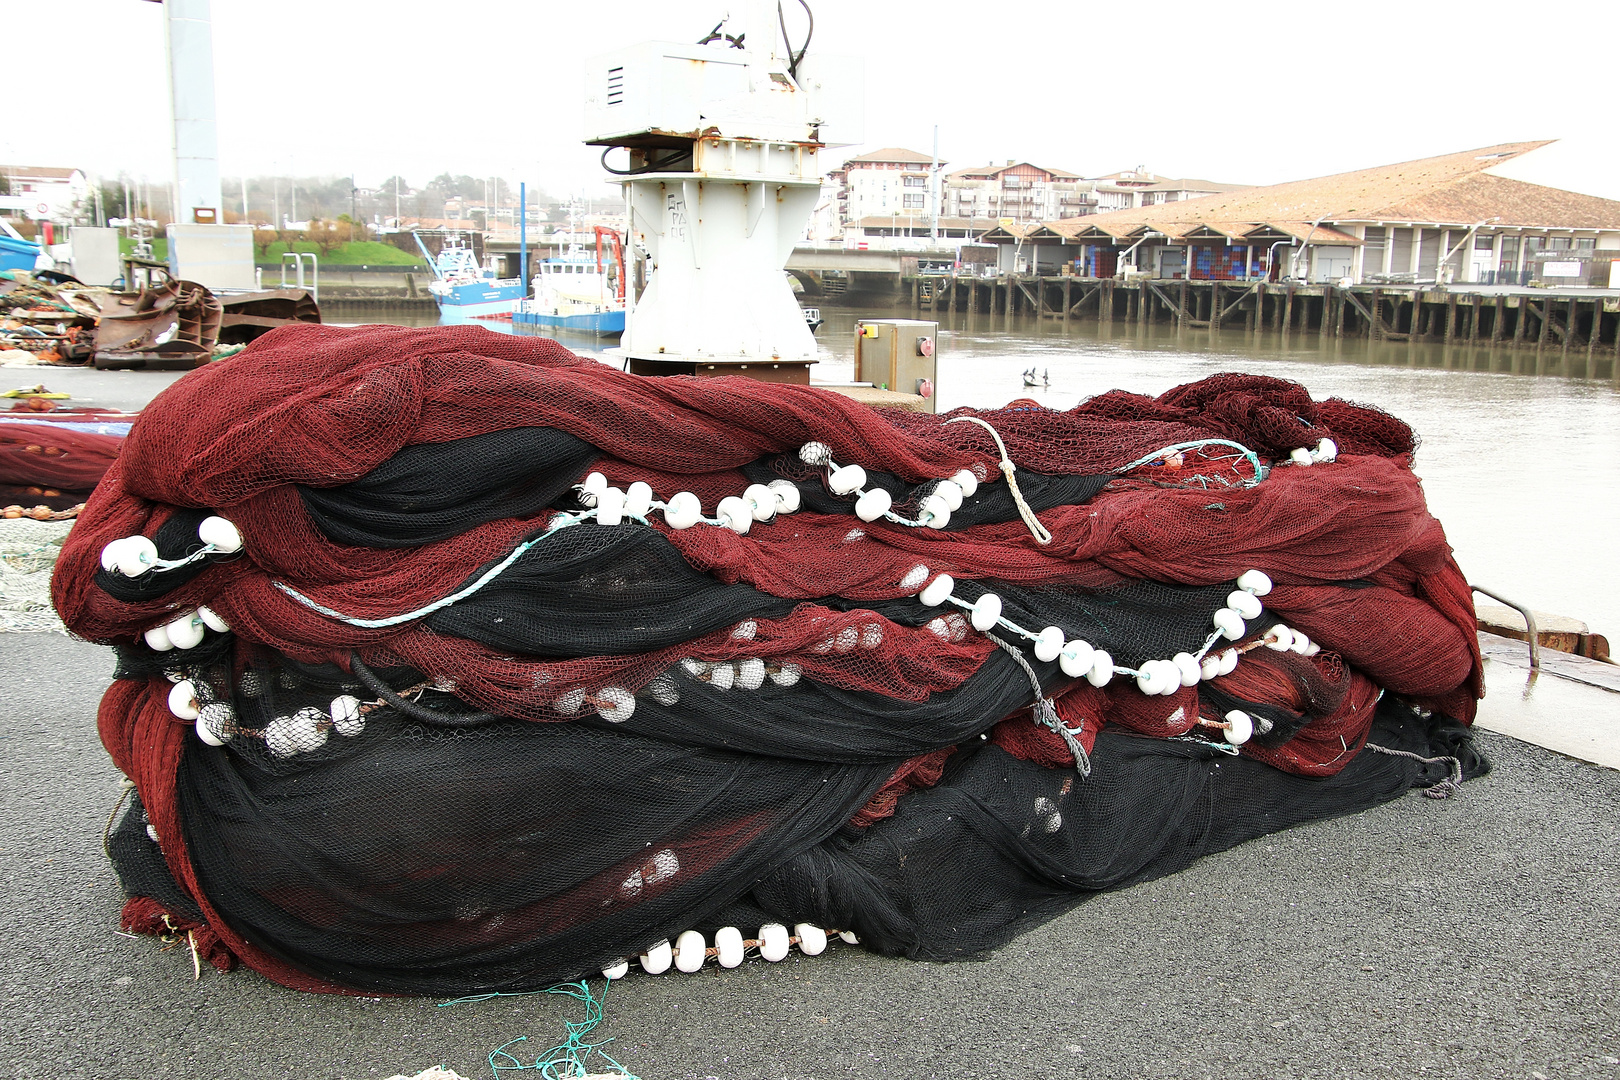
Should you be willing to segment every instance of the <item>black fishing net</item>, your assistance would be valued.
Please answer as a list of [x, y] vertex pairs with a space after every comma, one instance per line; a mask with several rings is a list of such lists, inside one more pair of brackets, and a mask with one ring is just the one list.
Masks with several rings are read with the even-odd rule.
[[[535, 344], [464, 331], [303, 329], [270, 333], [230, 361], [191, 373], [147, 410], [69, 541], [54, 584], [57, 606], [76, 633], [119, 646], [119, 670], [98, 717], [105, 746], [140, 791], [109, 846], [128, 891], [127, 926], [187, 937], [213, 963], [241, 961], [301, 989], [441, 994], [532, 989], [597, 971], [696, 929], [717, 944], [731, 926], [750, 939], [766, 922], [844, 928], [881, 952], [942, 959], [977, 955], [1092, 894], [1147, 879], [1267, 831], [1354, 811], [1483, 768], [1465, 731], [1479, 675], [1465, 584], [1425, 507], [1396, 420], [1349, 406], [1320, 407], [1292, 383], [1227, 375], [1154, 399], [1112, 394], [1072, 411], [1010, 410], [944, 417], [879, 414], [825, 392], [724, 380], [640, 380]], [[1366, 453], [1336, 459], [1326, 414]]]

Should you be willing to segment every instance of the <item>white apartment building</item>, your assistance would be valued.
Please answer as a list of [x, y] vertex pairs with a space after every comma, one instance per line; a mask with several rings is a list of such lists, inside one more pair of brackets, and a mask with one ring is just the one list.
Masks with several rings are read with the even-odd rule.
[[1213, 194], [1223, 194], [1244, 190], [1248, 185], [1236, 185], [1196, 179], [1176, 179], [1159, 177], [1143, 165], [1136, 168], [1091, 178], [1096, 195], [1096, 214], [1187, 200]]
[[1003, 165], [990, 164], [956, 170], [945, 175], [943, 187], [943, 212], [952, 217], [989, 223], [1005, 220], [1022, 222], [1056, 220], [1095, 213], [1096, 199], [1092, 184], [1075, 173], [1009, 160]]
[[838, 211], [841, 221], [846, 225], [867, 218], [925, 219], [933, 212], [930, 203], [930, 184], [933, 160], [930, 156], [901, 148], [885, 148], [846, 161], [841, 169], [830, 174], [829, 179], [839, 185]]

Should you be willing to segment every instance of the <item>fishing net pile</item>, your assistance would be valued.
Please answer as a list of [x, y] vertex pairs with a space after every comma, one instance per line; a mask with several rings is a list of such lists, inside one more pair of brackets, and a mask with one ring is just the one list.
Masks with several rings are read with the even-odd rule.
[[57, 422], [28, 423], [8, 416], [0, 419], [0, 507], [25, 511], [40, 507], [55, 511], [66, 510], [85, 502], [118, 454], [122, 437], [87, 429], [94, 425]]
[[1027, 406], [938, 416], [868, 409], [828, 391], [731, 379], [639, 378], [572, 355], [553, 342], [470, 329], [286, 327], [182, 379], [146, 408], [68, 541], [53, 584], [56, 607], [75, 634], [118, 647], [119, 669], [98, 713], [101, 738], [138, 796], [110, 838], [132, 928], [188, 934], [202, 954], [307, 990], [442, 993], [545, 987], [644, 953], [664, 959], [681, 932], [788, 926], [848, 930], [879, 951], [938, 959], [978, 955], [1097, 892], [1145, 880], [1264, 832], [1363, 808], [1485, 769], [1467, 736], [1482, 678], [1469, 591], [1412, 472], [1413, 433], [1391, 416], [1263, 376], [1219, 375], [1152, 398], [1114, 391], [1065, 412]]

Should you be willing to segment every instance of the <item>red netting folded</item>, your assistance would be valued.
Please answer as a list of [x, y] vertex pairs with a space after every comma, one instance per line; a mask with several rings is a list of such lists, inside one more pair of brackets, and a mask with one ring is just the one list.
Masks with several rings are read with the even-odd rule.
[[60, 424], [0, 422], [0, 486], [37, 487], [84, 493], [94, 489], [118, 454], [122, 439], [115, 436], [73, 430]]
[[[1395, 418], [1262, 376], [1217, 375], [1152, 399], [1116, 391], [1066, 411], [1027, 408], [932, 415], [871, 410], [829, 391], [735, 380], [642, 379], [572, 356], [552, 342], [480, 330], [299, 327], [275, 330], [232, 359], [191, 372], [145, 409], [68, 540], [52, 586], [58, 610], [75, 634], [119, 646], [123, 669], [98, 718], [105, 746], [136, 784], [175, 881], [198, 904], [217, 947], [299, 985], [442, 986], [418, 965], [456, 965], [456, 985], [511, 985], [654, 940], [683, 912], [707, 911], [842, 829], [895, 828], [995, 752], [1042, 769], [1083, 768], [1105, 727], [1206, 750], [1234, 708], [1255, 716], [1247, 758], [1299, 776], [1337, 776], [1357, 757], [1382, 690], [1467, 722], [1483, 686], [1469, 590], [1410, 468], [1416, 438]], [[683, 524], [659, 508], [610, 526], [581, 486], [592, 469], [618, 488], [645, 483], [660, 507], [684, 490], [699, 497], [704, 521]], [[773, 477], [805, 502], [738, 531], [719, 519], [721, 501]], [[904, 513], [860, 517], [808, 444], [824, 444], [836, 465], [860, 465]], [[311, 855], [241, 867], [242, 829], [295, 832]], [[358, 806], [387, 805], [399, 824], [372, 853], [344, 846]], [[1027, 637], [1044, 630], [1110, 654], [1093, 669], [1067, 667]], [[924, 521], [919, 509], [960, 469], [974, 474], [952, 524]], [[144, 536], [161, 565], [126, 570], [109, 543]], [[209, 513], [229, 519], [242, 550], [202, 547]], [[1049, 793], [1027, 835], [1055, 835], [1062, 820]], [[1309, 636], [1285, 654], [1261, 642], [1280, 623]], [[918, 593], [948, 573], [956, 584], [949, 601], [923, 603]], [[1276, 585], [1236, 597], [1240, 575], [1258, 568]], [[1233, 642], [1214, 628], [1253, 602]], [[1004, 621], [982, 618], [994, 593]], [[481, 800], [453, 785], [462, 770]]]

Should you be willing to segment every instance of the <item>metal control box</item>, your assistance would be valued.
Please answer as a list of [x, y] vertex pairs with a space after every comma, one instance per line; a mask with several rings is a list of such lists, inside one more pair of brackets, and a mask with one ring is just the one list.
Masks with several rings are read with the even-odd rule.
[[[731, 48], [664, 42], [648, 42], [585, 61], [584, 138], [589, 145], [670, 146], [708, 136], [799, 146], [838, 146], [862, 142], [864, 67], [860, 58], [817, 54], [807, 59], [796, 81], [787, 74], [786, 59]], [[773, 12], [768, 30], [774, 35], [776, 18]]]
[[855, 376], [857, 380], [902, 393], [915, 394], [924, 398], [924, 411], [935, 412], [936, 349], [938, 326], [936, 322], [900, 319], [858, 321], [855, 333]]

